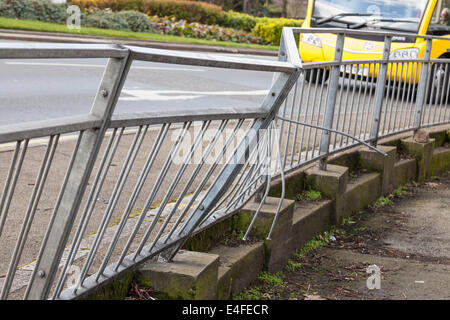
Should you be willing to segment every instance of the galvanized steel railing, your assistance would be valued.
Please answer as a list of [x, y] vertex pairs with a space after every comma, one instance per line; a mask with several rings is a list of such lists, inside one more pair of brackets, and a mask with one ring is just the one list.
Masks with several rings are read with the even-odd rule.
[[[271, 179], [317, 160], [326, 170], [326, 159], [332, 153], [363, 143], [375, 148], [378, 138], [427, 126], [450, 123], [448, 75], [450, 59], [430, 60], [433, 37], [422, 37], [427, 43], [426, 57], [413, 60], [393, 60], [389, 58], [392, 33], [385, 34], [385, 51], [379, 60], [342, 61], [345, 37], [368, 33], [364, 31], [284, 28], [278, 61], [245, 59], [194, 53], [190, 54], [160, 50], [102, 45], [46, 45], [0, 44], [0, 59], [49, 58], [110, 58], [89, 115], [0, 127], [0, 144], [14, 143], [9, 166], [4, 171], [4, 187], [0, 200], [0, 240], [8, 263], [6, 273], [0, 277], [1, 298], [52, 299], [73, 299], [89, 292], [116, 276], [151, 258], [172, 259], [188, 238], [235, 213], [259, 191], [263, 192], [261, 204], [267, 195]], [[154, 111], [146, 113], [127, 115], [112, 115], [133, 61], [148, 61], [183, 65], [274, 72], [273, 84], [260, 107], [201, 110]], [[335, 61], [301, 64], [295, 33], [337, 33]], [[55, 204], [51, 215], [43, 223], [49, 226], [39, 239], [32, 239], [40, 248], [39, 253], [31, 263], [23, 264], [33, 224], [42, 217], [37, 216], [43, 195], [53, 199]], [[76, 134], [71, 159], [66, 163], [67, 173], [62, 181], [52, 181], [55, 156], [62, 134]], [[33, 170], [27, 168], [26, 157], [30, 142], [47, 136], [40, 167]], [[19, 194], [23, 176], [35, 178], [30, 195]], [[13, 200], [29, 195], [25, 212], [14, 209]], [[440, 70], [445, 84], [429, 85], [435, 70]], [[15, 231], [17, 239], [1, 238], [4, 227]], [[410, 81], [402, 81], [398, 74], [410, 74]], [[135, 162], [140, 156], [144, 165], [136, 169]], [[97, 203], [101, 196], [108, 199], [103, 205]], [[127, 154], [119, 152], [126, 148]]]

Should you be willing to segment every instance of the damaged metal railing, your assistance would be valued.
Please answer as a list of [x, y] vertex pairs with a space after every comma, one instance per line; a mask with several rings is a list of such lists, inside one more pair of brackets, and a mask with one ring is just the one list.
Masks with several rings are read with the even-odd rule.
[[[427, 42], [426, 56], [419, 59], [391, 59], [390, 50], [393, 34], [376, 33], [385, 37], [385, 49], [380, 59], [349, 61], [341, 59], [346, 37], [368, 34], [363, 31], [344, 30], [284, 28], [277, 61], [228, 57], [219, 55], [178, 52], [131, 47], [100, 45], [21, 44], [9, 43], [0, 45], [0, 59], [109, 58], [91, 110], [87, 115], [0, 127], [0, 144], [13, 143], [9, 167], [4, 170], [4, 187], [0, 200], [0, 237], [9, 261], [6, 272], [0, 279], [1, 299], [14, 298], [17, 293], [27, 299], [73, 299], [89, 293], [116, 276], [151, 258], [171, 260], [190, 237], [234, 214], [258, 192], [262, 191], [261, 204], [266, 197], [272, 180], [280, 176], [284, 186], [284, 174], [318, 160], [324, 170], [329, 154], [362, 144], [375, 149], [379, 138], [427, 126], [450, 123], [448, 75], [450, 59], [430, 59], [433, 37], [418, 37]], [[161, 108], [138, 114], [113, 114], [133, 61], [268, 72], [274, 73], [273, 84], [259, 107], [232, 108], [165, 110]], [[299, 54], [296, 33], [336, 33], [335, 60], [317, 63], [302, 63]], [[59, 190], [47, 228], [38, 242], [40, 249], [32, 263], [22, 266], [24, 250], [43, 195], [50, 195], [48, 189]], [[32, 175], [27, 171], [26, 156], [31, 142], [42, 137], [47, 139], [40, 167], [33, 172], [35, 183], [29, 196], [28, 207], [25, 212], [16, 212], [12, 205], [17, 198], [22, 175]], [[75, 135], [72, 157], [66, 164], [67, 174], [61, 181], [52, 181], [55, 152], [66, 134]], [[14, 215], [21, 216], [16, 239], [2, 238], [2, 232]], [[435, 84], [433, 79], [439, 70], [441, 82]], [[100, 196], [109, 199], [102, 205], [97, 202]], [[406, 82], [399, 74], [411, 75]], [[137, 158], [143, 165], [137, 168]]]

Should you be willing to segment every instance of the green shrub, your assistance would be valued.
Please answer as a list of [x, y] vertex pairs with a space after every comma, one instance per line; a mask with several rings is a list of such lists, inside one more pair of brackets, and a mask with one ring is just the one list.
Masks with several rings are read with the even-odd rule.
[[67, 19], [69, 15], [66, 11], [67, 6], [64, 4], [60, 4], [52, 3], [51, 0], [0, 0], [0, 16], [2, 17], [23, 19], [30, 20], [37, 20], [47, 22], [64, 23]]
[[280, 43], [282, 31], [283, 27], [287, 26], [292, 27], [301, 27], [303, 23], [303, 20], [290, 19], [282, 18], [260, 18], [259, 21], [252, 30], [252, 34], [263, 39], [267, 42], [274, 45], [279, 45]]
[[169, 16], [174, 16], [179, 20], [185, 20], [188, 22], [195, 22], [212, 25], [221, 23], [223, 19], [223, 12], [221, 7], [204, 2], [189, 1], [181, 0], [72, 0], [71, 3], [80, 7], [86, 10], [100, 9], [104, 9], [108, 8], [114, 11], [131, 10], [139, 11], [151, 15], [156, 15], [160, 17]]
[[131, 11], [129, 10], [127, 11], [123, 11], [116, 13], [117, 16], [127, 22], [128, 27], [131, 31], [138, 32], [143, 32], [154, 31], [153, 27], [147, 15], [143, 13], [135, 11]]
[[243, 30], [249, 32], [253, 31], [252, 30], [256, 25], [259, 19], [255, 17], [244, 13], [235, 12], [231, 10], [230, 11], [224, 12], [223, 20], [221, 25], [225, 27], [228, 27]]
[[170, 17], [162, 17], [154, 16], [150, 18], [150, 20], [156, 30], [157, 30], [164, 34], [194, 38], [223, 41], [231, 41], [241, 43], [264, 44], [262, 39], [242, 30], [238, 30], [230, 28], [226, 28], [215, 25], [209, 25], [197, 23], [188, 23], [184, 20], [177, 20], [174, 16]]
[[126, 31], [143, 32], [154, 32], [155, 30], [152, 25], [150, 21], [148, 16], [142, 13], [134, 11], [123, 11], [115, 13], [102, 11], [99, 11], [92, 14], [84, 15], [81, 22], [83, 26], [88, 27], [92, 27], [108, 29], [122, 30]]

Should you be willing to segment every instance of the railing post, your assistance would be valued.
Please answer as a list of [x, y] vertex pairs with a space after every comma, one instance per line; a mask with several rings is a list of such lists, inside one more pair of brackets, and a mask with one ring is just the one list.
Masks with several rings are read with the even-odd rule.
[[[430, 72], [430, 61], [432, 46], [432, 39], [426, 39], [426, 46], [424, 58], [425, 61], [422, 65], [420, 72], [419, 83], [416, 101], [415, 117], [414, 122], [414, 130], [417, 131], [420, 127], [422, 122], [423, 116], [423, 108], [425, 104], [428, 85]], [[430, 80], [433, 81], [433, 79]]]
[[99, 88], [90, 113], [103, 119], [102, 127], [89, 129], [82, 132], [59, 196], [55, 209], [39, 254], [37, 262], [25, 295], [25, 299], [36, 300], [42, 300], [47, 298], [57, 271], [67, 241], [77, 213], [95, 161], [110, 120], [131, 64], [131, 59], [129, 53], [123, 58], [111, 58], [107, 65]]
[[384, 100], [384, 94], [386, 86], [386, 82], [388, 70], [388, 61], [389, 59], [392, 40], [392, 36], [385, 36], [383, 54], [382, 58], [385, 62], [381, 63], [378, 71], [376, 88], [375, 92], [374, 105], [373, 117], [371, 127], [369, 139], [372, 146], [377, 146], [381, 117], [382, 108]]
[[[344, 44], [345, 40], [345, 34], [339, 33], [337, 37], [336, 44], [335, 58], [334, 59], [337, 64], [332, 66], [328, 88], [328, 92], [327, 96], [326, 107], [324, 118], [323, 127], [327, 129], [332, 129], [336, 102], [339, 85], [340, 69], [342, 60]], [[322, 133], [319, 154], [324, 154], [328, 155], [329, 151], [329, 146], [330, 142], [331, 132], [324, 130]], [[327, 156], [321, 159], [319, 165], [320, 170], [327, 170]]]

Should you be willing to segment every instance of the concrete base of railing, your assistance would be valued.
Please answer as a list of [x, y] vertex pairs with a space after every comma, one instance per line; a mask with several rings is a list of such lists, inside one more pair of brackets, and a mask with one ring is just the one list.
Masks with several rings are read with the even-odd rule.
[[[157, 297], [174, 299], [229, 299], [254, 281], [259, 273], [264, 270], [275, 272], [283, 268], [294, 251], [298, 249], [315, 236], [324, 232], [333, 224], [339, 224], [343, 218], [361, 210], [382, 195], [386, 195], [400, 185], [413, 181], [423, 181], [429, 177], [450, 172], [450, 131], [433, 133], [429, 143], [417, 143], [410, 139], [392, 139], [380, 147], [389, 157], [381, 157], [365, 148], [361, 148], [335, 157], [325, 172], [313, 167], [301, 170], [288, 176], [286, 189], [290, 199], [285, 200], [271, 240], [265, 240], [274, 217], [279, 199], [275, 197], [269, 197], [262, 209], [251, 232], [252, 242], [235, 246], [227, 245], [226, 238], [233, 234], [244, 233], [258, 206], [257, 202], [250, 203], [238, 214], [195, 236], [185, 248], [202, 252], [194, 252], [184, 251], [178, 254], [173, 263], [149, 262], [135, 273], [134, 280], [145, 286], [153, 286]], [[321, 191], [328, 199], [315, 202], [302, 202], [294, 201], [297, 195], [307, 188], [311, 188]], [[271, 194], [276, 196], [281, 189], [276, 180], [272, 186]], [[103, 287], [102, 294], [91, 295], [96, 298], [107, 298], [107, 287]], [[130, 276], [118, 280], [122, 287], [132, 281]], [[397, 151], [406, 152], [409, 156], [398, 159]], [[356, 168], [363, 173], [358, 176], [351, 174]], [[116, 293], [109, 298], [119, 298]], [[116, 287], [113, 281], [109, 286]]]

